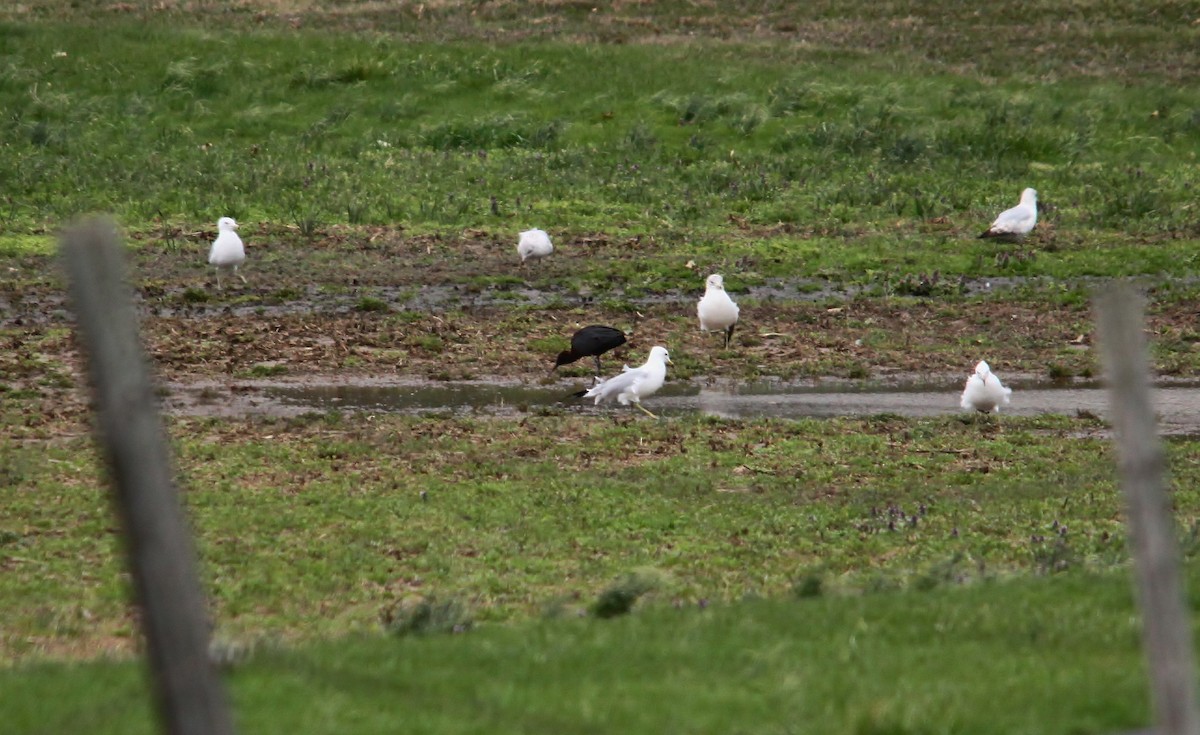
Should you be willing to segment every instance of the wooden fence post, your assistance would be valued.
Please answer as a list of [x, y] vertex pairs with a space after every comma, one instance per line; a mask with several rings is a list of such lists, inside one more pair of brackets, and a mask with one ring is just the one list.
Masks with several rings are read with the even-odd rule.
[[1143, 619], [1143, 642], [1149, 670], [1156, 731], [1160, 735], [1200, 735], [1200, 715], [1197, 711], [1190, 616], [1183, 596], [1178, 549], [1169, 499], [1164, 484], [1165, 455], [1157, 434], [1156, 418], [1151, 403], [1147, 349], [1143, 333], [1144, 300], [1127, 284], [1114, 285], [1097, 297], [1099, 340], [1107, 373], [1121, 479], [1126, 499], [1127, 518], [1135, 565], [1136, 588]]
[[125, 276], [125, 256], [112, 222], [94, 218], [75, 227], [65, 235], [61, 249], [95, 398], [97, 437], [115, 489], [115, 504], [123, 526], [125, 544], [147, 643], [159, 714], [166, 731], [175, 735], [230, 735], [234, 728], [221, 684], [207, 653], [208, 620], [196, 570], [190, 533], [173, 480], [166, 432], [157, 409], [147, 361], [139, 340], [137, 322]]

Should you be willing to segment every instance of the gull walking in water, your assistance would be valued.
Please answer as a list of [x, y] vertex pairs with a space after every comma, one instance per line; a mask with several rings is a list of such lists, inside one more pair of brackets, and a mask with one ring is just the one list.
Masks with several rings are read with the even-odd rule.
[[584, 357], [591, 356], [595, 359], [597, 378], [601, 371], [600, 356], [626, 342], [626, 335], [620, 330], [612, 327], [599, 325], [591, 325], [578, 330], [572, 337], [569, 350], [564, 350], [557, 355], [555, 366], [551, 369], [551, 373], [559, 366], [574, 362]]
[[1021, 240], [1032, 231], [1037, 221], [1037, 191], [1032, 188], [1025, 188], [1022, 193], [1019, 204], [1000, 213], [990, 227], [978, 237], [983, 238], [997, 238], [1005, 240]]
[[543, 258], [551, 254], [553, 250], [553, 246], [547, 233], [540, 229], [531, 229], [520, 233], [517, 249], [523, 265], [527, 259], [538, 259]]
[[999, 412], [1000, 405], [1006, 405], [1010, 403], [1011, 388], [1005, 387], [997, 376], [991, 372], [989, 365], [984, 361], [980, 361], [976, 366], [974, 373], [967, 379], [961, 400], [962, 409], [974, 410], [982, 413]]
[[220, 272], [222, 268], [230, 268], [245, 284], [246, 280], [236, 269], [245, 261], [245, 252], [243, 243], [236, 231], [239, 226], [233, 218], [223, 216], [218, 222], [218, 235], [211, 247], [208, 262], [215, 267], [218, 289], [223, 288], [220, 278]]
[[597, 405], [603, 400], [614, 398], [622, 405], [632, 404], [652, 418], [659, 418], [641, 405], [640, 400], [657, 392], [663, 384], [666, 376], [666, 366], [671, 363], [667, 349], [660, 346], [656, 346], [651, 349], [647, 362], [636, 368], [625, 366], [622, 373], [599, 383], [587, 391], [574, 395], [594, 398]]
[[721, 275], [713, 274], [706, 279], [706, 293], [698, 303], [697, 308], [701, 331], [724, 331], [724, 347], [728, 349], [739, 314], [739, 307], [732, 300], [724, 289], [723, 279]]

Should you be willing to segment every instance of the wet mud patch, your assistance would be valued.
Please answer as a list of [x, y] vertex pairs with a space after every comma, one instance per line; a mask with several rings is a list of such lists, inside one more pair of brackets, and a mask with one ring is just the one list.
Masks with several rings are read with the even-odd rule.
[[[617, 371], [622, 362], [640, 363], [653, 345], [667, 345], [676, 364], [671, 375], [680, 379], [784, 378], [827, 376], [864, 379], [895, 373], [967, 374], [976, 360], [985, 357], [1004, 372], [1043, 373], [1053, 364], [1066, 376], [1094, 373], [1085, 313], [1073, 324], [1035, 307], [982, 305], [895, 305], [856, 301], [841, 308], [797, 303], [746, 305], [732, 349], [721, 349], [719, 335], [699, 332], [690, 305], [662, 304], [635, 310], [592, 308], [542, 310], [483, 307], [449, 313], [377, 313], [256, 315], [223, 319], [147, 318], [143, 324], [145, 338], [159, 368], [170, 380], [190, 376], [273, 377], [342, 372], [346, 374], [465, 381], [495, 376], [524, 381], [546, 378], [554, 358], [573, 331], [589, 323], [609, 323], [631, 335], [628, 344], [604, 360], [606, 375]], [[577, 364], [562, 371], [568, 378], [589, 376], [588, 366]]]
[[[638, 364], [656, 343], [668, 347], [675, 363], [669, 381], [690, 384], [838, 378], [861, 383], [901, 376], [934, 375], [952, 393], [978, 359], [987, 359], [1004, 379], [1027, 374], [1032, 380], [1094, 377], [1100, 372], [1092, 348], [1092, 316], [1085, 298], [1048, 302], [1016, 288], [1030, 282], [983, 282], [993, 295], [981, 298], [873, 298], [844, 285], [803, 279], [770, 281], [733, 290], [743, 310], [731, 349], [721, 349], [719, 336], [698, 331], [694, 304], [701, 294], [699, 271], [679, 267], [686, 278], [696, 278], [695, 290], [656, 290], [615, 277], [601, 289], [577, 279], [571, 270], [580, 259], [628, 264], [658, 257], [653, 239], [580, 235], [563, 244], [575, 254], [522, 268], [508, 240], [472, 232], [457, 237], [410, 236], [393, 228], [331, 230], [330, 239], [309, 242], [293, 233], [264, 229], [247, 238], [262, 248], [248, 273], [250, 284], [217, 291], [202, 257], [208, 233], [189, 234], [174, 248], [155, 241], [131, 250], [143, 340], [160, 381], [174, 384], [227, 386], [261, 379], [356, 384], [370, 380], [447, 382], [498, 381], [552, 388], [560, 378], [590, 381], [590, 366], [579, 362], [549, 375], [554, 356], [578, 327], [607, 323], [629, 333], [629, 343], [604, 358], [604, 375], [615, 373], [622, 363]], [[0, 288], [0, 397], [16, 407], [9, 420], [30, 426], [61, 422], [64, 412], [82, 420], [82, 372], [67, 301], [52, 258], [14, 257]], [[1166, 377], [1200, 373], [1193, 301], [1176, 296], [1152, 303], [1148, 315], [1156, 372]], [[254, 412], [254, 390], [234, 402], [233, 416]], [[211, 398], [198, 387], [192, 405]], [[508, 405], [539, 403], [517, 396]]]
[[[974, 296], [1042, 286], [1052, 281], [1038, 277], [940, 278], [935, 274], [903, 276], [886, 283], [762, 276], [764, 256], [744, 255], [734, 263], [693, 258], [663, 249], [652, 237], [581, 234], [557, 242], [555, 257], [524, 265], [516, 258], [515, 239], [471, 230], [459, 235], [410, 235], [395, 227], [328, 227], [319, 237], [305, 238], [286, 228], [264, 225], [246, 234], [248, 260], [241, 270], [248, 283], [233, 282], [219, 290], [205, 256], [213, 231], [182, 232], [167, 241], [143, 234], [133, 236], [144, 243], [130, 250], [130, 275], [141, 311], [149, 316], [203, 318], [286, 315], [300, 313], [345, 313], [357, 310], [441, 312], [495, 306], [587, 308], [608, 302], [638, 308], [660, 304], [687, 304], [701, 296], [706, 273], [724, 269], [737, 297], [752, 302], [831, 302], [878, 296], [886, 291], [917, 296]], [[53, 256], [20, 254], [7, 260], [7, 278], [0, 283], [0, 327], [64, 321], [67, 307], [64, 282]]]
[[[176, 415], [233, 417], [256, 416], [288, 417], [327, 412], [517, 418], [531, 414], [562, 413], [642, 416], [633, 409], [613, 404], [599, 405], [573, 395], [589, 386], [588, 381], [561, 381], [547, 386], [506, 380], [455, 382], [373, 379], [327, 382], [314, 379], [301, 381], [252, 381], [224, 384], [213, 381], [171, 384], [164, 405]], [[916, 418], [957, 415], [975, 416], [959, 407], [960, 382], [908, 376], [864, 385], [835, 380], [733, 382], [729, 381], [679, 381], [670, 383], [643, 404], [662, 417], [700, 415], [737, 419], [787, 419], [857, 417], [885, 414]], [[1107, 389], [1098, 383], [1079, 381], [1052, 385], [1027, 378], [1015, 382], [1012, 403], [1001, 410], [1003, 416], [1069, 415], [1106, 419], [1109, 414]], [[1172, 435], [1200, 435], [1200, 383], [1173, 382], [1157, 386], [1153, 395], [1162, 433]]]

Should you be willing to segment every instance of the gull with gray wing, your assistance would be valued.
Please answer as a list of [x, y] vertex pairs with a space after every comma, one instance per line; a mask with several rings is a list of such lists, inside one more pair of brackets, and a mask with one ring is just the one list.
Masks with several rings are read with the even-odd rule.
[[990, 227], [978, 237], [983, 238], [995, 238], [1005, 240], [1021, 240], [1032, 231], [1037, 222], [1037, 198], [1038, 192], [1032, 188], [1025, 188], [1022, 193], [1019, 204], [1000, 213]]
[[730, 297], [724, 287], [723, 276], [714, 273], [707, 278], [705, 294], [697, 304], [697, 311], [702, 331], [724, 331], [724, 347], [728, 349], [739, 315], [739, 307]]
[[230, 268], [245, 284], [246, 280], [236, 269], [246, 260], [245, 251], [243, 242], [236, 231], [240, 225], [231, 217], [221, 217], [218, 222], [218, 235], [211, 247], [208, 260], [209, 264], [215, 267], [218, 289], [223, 288], [220, 278], [220, 272], [222, 268]]
[[623, 372], [599, 383], [589, 390], [574, 395], [594, 399], [594, 403], [598, 405], [601, 401], [614, 399], [622, 405], [633, 405], [652, 418], [658, 418], [640, 404], [641, 399], [651, 396], [661, 388], [665, 380], [667, 365], [671, 363], [667, 349], [661, 346], [656, 346], [651, 349], [647, 362], [636, 368], [623, 367]]

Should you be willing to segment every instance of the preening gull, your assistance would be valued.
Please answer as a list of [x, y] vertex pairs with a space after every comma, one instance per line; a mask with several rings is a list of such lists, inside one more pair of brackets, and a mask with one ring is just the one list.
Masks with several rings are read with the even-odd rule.
[[1012, 240], [1022, 239], [1032, 231], [1037, 221], [1037, 191], [1032, 188], [1027, 188], [1022, 191], [1019, 205], [1001, 212], [990, 227], [978, 237], [983, 238], [998, 238]]
[[570, 348], [559, 353], [551, 373], [559, 366], [574, 362], [584, 357], [591, 356], [595, 359], [597, 377], [601, 371], [600, 356], [626, 342], [626, 335], [620, 330], [612, 327], [600, 325], [589, 325], [579, 330], [572, 336]]
[[1010, 402], [1011, 388], [1003, 386], [999, 378], [992, 372], [986, 361], [980, 361], [976, 366], [974, 373], [967, 379], [961, 401], [961, 408], [983, 412], [998, 412], [1001, 405], [1006, 405]]
[[701, 331], [725, 331], [724, 346], [728, 348], [739, 314], [739, 307], [732, 300], [724, 289], [723, 279], [721, 275], [714, 274], [707, 277], [705, 294], [698, 303], [697, 308]]
[[528, 259], [539, 259], [550, 255], [553, 250], [553, 246], [547, 233], [540, 229], [531, 229], [520, 233], [517, 250], [523, 264]]
[[664, 383], [667, 365], [671, 363], [667, 349], [660, 346], [656, 346], [651, 349], [647, 362], [636, 368], [623, 367], [623, 372], [599, 383], [580, 395], [595, 398], [594, 403], [598, 404], [603, 400], [614, 398], [622, 405], [632, 404], [652, 418], [658, 418], [640, 404], [640, 400], [657, 392]]
[[236, 269], [245, 261], [245, 252], [243, 243], [236, 231], [239, 226], [235, 220], [229, 217], [221, 217], [218, 222], [218, 235], [211, 247], [208, 262], [215, 267], [218, 287], [223, 289], [220, 278], [220, 272], [222, 268], [230, 268], [245, 284], [246, 280]]

